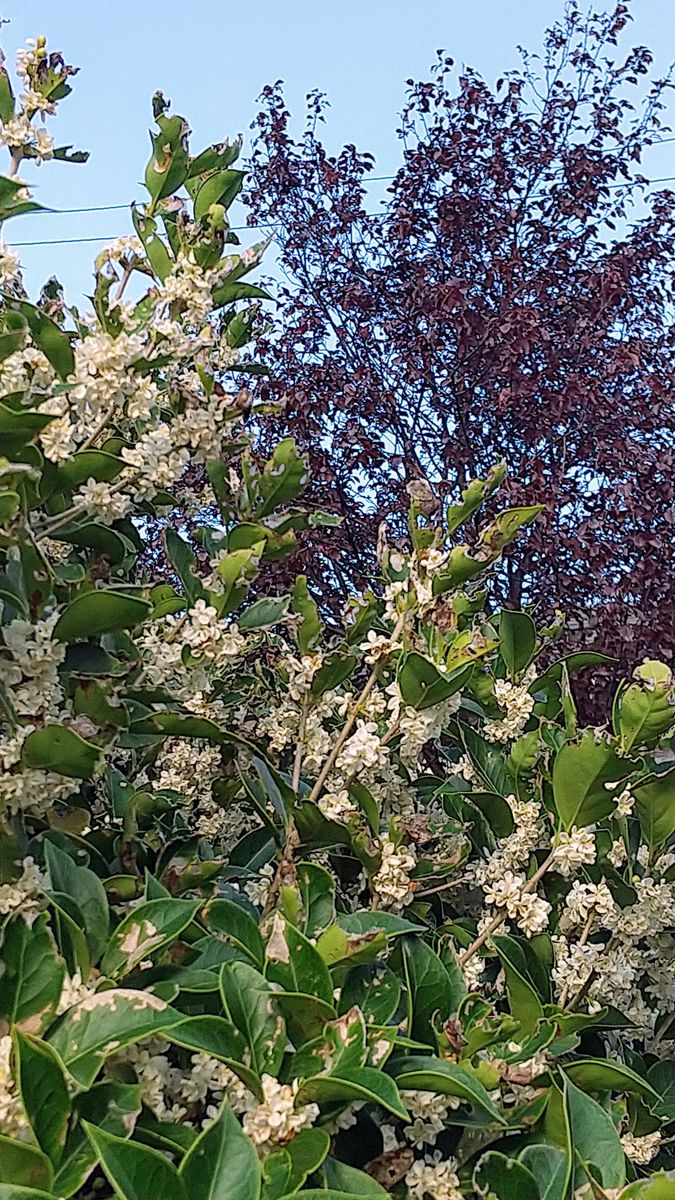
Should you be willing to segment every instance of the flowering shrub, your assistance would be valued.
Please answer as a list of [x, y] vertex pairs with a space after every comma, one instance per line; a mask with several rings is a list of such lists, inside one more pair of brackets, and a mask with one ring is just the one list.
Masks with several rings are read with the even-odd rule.
[[[17, 262], [4, 250], [0, 419], [3, 431], [0, 862], [0, 1200], [87, 1196], [335, 1200], [388, 1194], [425, 1200], [669, 1196], [673, 1190], [674, 1042], [675, 787], [672, 678], [664, 664], [646, 661], [620, 686], [606, 727], [579, 729], [570, 679], [598, 656], [580, 653], [552, 662], [556, 628], [538, 629], [530, 612], [488, 612], [484, 579], [506, 545], [539, 515], [537, 506], [507, 509], [485, 524], [480, 506], [501, 488], [503, 466], [443, 502], [423, 482], [412, 485], [407, 548], [380, 543], [378, 586], [351, 601], [341, 625], [325, 625], [301, 575], [288, 595], [264, 595], [263, 565], [294, 548], [296, 532], [327, 517], [299, 507], [307, 466], [287, 440], [259, 463], [248, 439], [258, 421], [240, 380], [257, 365], [244, 357], [263, 295], [243, 280], [263, 249], [238, 251], [226, 214], [242, 182], [234, 143], [191, 155], [185, 122], [157, 95], [147, 202], [133, 209], [136, 234], [98, 256], [93, 314], [70, 309], [51, 283], [35, 306], [25, 298]], [[31, 202], [16, 172], [46, 139], [14, 129], [14, 103], [5, 83], [2, 121], [15, 172], [2, 180], [7, 216]], [[197, 506], [188, 481], [195, 464], [209, 474], [209, 517], [197, 522], [201, 559], [177, 530]], [[40, 42], [21, 59], [27, 90], [50, 98], [54, 66]], [[141, 554], [169, 510], [164, 540], [174, 582], [155, 584]], [[50, 108], [28, 99], [21, 110], [28, 125]]]

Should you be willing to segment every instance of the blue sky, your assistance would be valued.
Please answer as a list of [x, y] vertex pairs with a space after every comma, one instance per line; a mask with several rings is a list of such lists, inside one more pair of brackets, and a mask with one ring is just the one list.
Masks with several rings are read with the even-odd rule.
[[[257, 111], [256, 98], [266, 83], [283, 78], [290, 105], [301, 126], [306, 92], [318, 87], [330, 96], [332, 108], [324, 138], [332, 149], [348, 141], [376, 155], [379, 175], [396, 170], [399, 152], [395, 131], [407, 77], [424, 77], [438, 47], [446, 49], [460, 63], [472, 64], [491, 81], [517, 61], [516, 44], [537, 48], [543, 29], [561, 14], [563, 0], [335, 0], [256, 0], [253, 4], [221, 0], [53, 0], [5, 0], [1, 15], [11, 23], [2, 30], [3, 47], [10, 62], [25, 38], [42, 33], [81, 71], [53, 129], [59, 143], [71, 143], [92, 153], [87, 166], [47, 164], [30, 174], [38, 200], [58, 208], [125, 203], [143, 194], [138, 184], [147, 157], [151, 94], [159, 87], [191, 122], [194, 148], [247, 130]], [[52, 273], [61, 278], [72, 301], [90, 289], [91, 263], [99, 245], [31, 246], [20, 251], [31, 291]], [[113, 237], [130, 229], [127, 213], [122, 211], [64, 216], [25, 216], [6, 229], [8, 242], [95, 236]], [[655, 50], [657, 67], [664, 71], [675, 52], [672, 24], [672, 0], [635, 0], [630, 40], [648, 44]], [[675, 175], [675, 144], [652, 149], [647, 171], [652, 176]]]

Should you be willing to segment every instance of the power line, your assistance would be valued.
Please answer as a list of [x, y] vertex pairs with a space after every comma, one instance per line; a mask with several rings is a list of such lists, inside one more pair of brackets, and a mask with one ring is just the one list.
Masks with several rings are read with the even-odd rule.
[[[121, 235], [117, 234], [72, 238], [62, 238], [6, 243], [11, 248], [22, 248], [38, 246], [66, 245], [103, 242], [111, 242]], [[656, 178], [643, 184], [639, 181], [603, 185], [607, 188], [632, 188], [640, 186], [651, 187], [657, 184], [675, 181], [675, 176]], [[258, 230], [266, 230], [283, 228], [283, 223], [277, 223], [242, 225], [229, 227], [232, 232], [242, 232]], [[116, 205], [97, 208], [59, 210], [63, 212], [72, 212], [105, 211], [109, 209], [126, 209], [129, 205]], [[384, 213], [364, 213], [360, 219], [374, 219], [381, 218]], [[535, 194], [531, 199], [537, 199]], [[391, 176], [382, 178], [395, 178]]]
[[[38, 210], [31, 215], [35, 216], [42, 215], [50, 216], [75, 214], [95, 212], [123, 210], [130, 208], [128, 203], [101, 205], [55, 209], [46, 208]], [[397, 177], [397, 173], [392, 175], [376, 176], [369, 175], [364, 178], [364, 182], [379, 182], [392, 181]], [[675, 142], [675, 135], [651, 144], [650, 148]], [[663, 179], [654, 179], [652, 183], [671, 181], [672, 177], [667, 177]], [[614, 184], [605, 186], [614, 187], [629, 186], [625, 184]], [[405, 164], [401, 164], [403, 170]]]

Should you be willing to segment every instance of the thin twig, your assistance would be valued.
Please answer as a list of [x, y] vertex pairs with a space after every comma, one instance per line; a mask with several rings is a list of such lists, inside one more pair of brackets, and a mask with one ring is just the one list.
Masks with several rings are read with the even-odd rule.
[[105, 413], [92, 432], [79, 449], [81, 452], [92, 447], [100, 435], [107, 425], [117, 406], [115, 401]]
[[296, 747], [292, 777], [292, 783], [293, 791], [297, 794], [300, 782], [303, 758], [306, 729], [309, 705], [309, 696], [307, 693], [303, 699], [300, 723]]
[[[460, 966], [464, 967], [495, 931], [503, 924], [507, 917], [505, 910], [496, 915], [488, 925], [469, 947], [459, 959]], [[536, 887], [555, 859], [555, 851], [553, 851], [542, 864], [529, 881], [524, 885], [521, 894], [526, 894], [534, 891]]]
[[[371, 673], [356, 701], [352, 705], [350, 713], [341, 732], [334, 745], [332, 750], [323, 766], [308, 798], [310, 802], [315, 802], [320, 794], [326, 780], [333, 769], [341, 751], [351, 732], [356, 721], [359, 711], [378, 680], [383, 663], [381, 657], [374, 665]], [[391, 647], [395, 644], [405, 625], [406, 613], [401, 613], [392, 633], [390, 640]]]
[[[597, 967], [593, 966], [581, 987], [568, 1006], [567, 1011], [574, 1012], [585, 998], [597, 975]], [[609, 940], [604, 949], [603, 954], [607, 954], [617, 946], [619, 942], [619, 938], [615, 935]]]

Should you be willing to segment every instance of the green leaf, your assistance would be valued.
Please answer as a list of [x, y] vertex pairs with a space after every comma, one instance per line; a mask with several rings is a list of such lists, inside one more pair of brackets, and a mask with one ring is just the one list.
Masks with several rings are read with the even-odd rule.
[[128, 1136], [141, 1109], [140, 1087], [136, 1084], [126, 1084], [107, 1079], [76, 1097], [74, 1102], [75, 1116], [55, 1178], [54, 1189], [59, 1197], [69, 1197], [81, 1188], [96, 1165], [97, 1156], [82, 1126], [82, 1118], [85, 1114], [91, 1123], [119, 1136]]
[[408, 1033], [410, 1037], [435, 1047], [436, 1043], [435, 1028], [440, 1028], [445, 1021], [456, 1009], [461, 997], [453, 987], [449, 973], [439, 956], [421, 939], [409, 937], [405, 939], [402, 946], [410, 1019]]
[[660, 1171], [653, 1174], [649, 1178], [636, 1181], [621, 1192], [621, 1200], [675, 1200], [675, 1171]]
[[165, 1035], [168, 1040], [177, 1045], [199, 1052], [203, 1052], [226, 1063], [244, 1061], [246, 1044], [242, 1033], [229, 1021], [219, 1015], [197, 1015], [184, 1018], [170, 1028]]
[[321, 666], [314, 675], [311, 688], [311, 694], [313, 698], [318, 699], [327, 691], [336, 689], [350, 677], [357, 665], [358, 659], [346, 650], [338, 650], [326, 656]]
[[306, 1043], [294, 1054], [290, 1067], [292, 1077], [300, 1079], [314, 1077], [318, 1075], [326, 1076], [335, 1074], [341, 1076], [355, 1072], [365, 1065], [367, 1056], [365, 1021], [363, 1015], [358, 1008], [352, 1008], [341, 1017], [326, 1023], [320, 1036]]
[[657, 1094], [659, 1098], [657, 1104], [651, 1106], [656, 1113], [663, 1118], [670, 1120], [675, 1119], [675, 1063], [669, 1059], [663, 1059], [653, 1064], [648, 1073], [648, 1082], [650, 1086]]
[[651, 850], [667, 841], [675, 831], [675, 768], [648, 782], [633, 788], [636, 811], [643, 834]]
[[618, 1133], [610, 1116], [597, 1102], [587, 1095], [566, 1078], [564, 1085], [564, 1103], [570, 1125], [571, 1143], [575, 1156], [586, 1169], [592, 1168], [604, 1188], [621, 1188], [625, 1182], [625, 1159]]
[[307, 1177], [320, 1168], [330, 1148], [330, 1137], [324, 1129], [318, 1128], [309, 1128], [300, 1131], [291, 1141], [286, 1148], [291, 1160], [291, 1175], [290, 1182], [293, 1187], [298, 1188], [303, 1185]]
[[519, 1161], [530, 1171], [537, 1181], [540, 1200], [565, 1200], [567, 1185], [568, 1166], [565, 1152], [554, 1147], [543, 1144], [536, 1144], [525, 1147], [519, 1157]]
[[316, 997], [331, 1005], [333, 998], [333, 986], [329, 972], [320, 954], [305, 935], [287, 921], [278, 911], [274, 916], [270, 936], [266, 947], [267, 965], [266, 974], [271, 981], [280, 985], [285, 991], [296, 992]]
[[303, 1083], [298, 1094], [301, 1102], [314, 1101], [320, 1104], [335, 1101], [361, 1101], [379, 1105], [403, 1120], [409, 1120], [409, 1115], [401, 1100], [395, 1082], [376, 1068], [365, 1066], [352, 1071], [312, 1077]]
[[453, 673], [445, 675], [427, 658], [416, 651], [411, 651], [403, 658], [398, 675], [398, 683], [404, 702], [419, 710], [435, 705], [445, 700], [461, 687], [464, 675], [460, 679]]
[[64, 380], [75, 373], [75, 358], [71, 343], [72, 336], [64, 332], [54, 321], [38, 308], [26, 301], [17, 302], [18, 309], [27, 322], [35, 345], [41, 350], [61, 379]]
[[190, 1200], [218, 1200], [226, 1195], [229, 1200], [258, 1200], [261, 1184], [261, 1173], [259, 1160], [254, 1146], [245, 1135], [237, 1118], [229, 1108], [224, 1107], [217, 1119], [205, 1129], [194, 1143], [181, 1163], [179, 1172]]
[[290, 603], [290, 594], [277, 597], [264, 598], [256, 601], [243, 611], [238, 619], [239, 629], [244, 632], [261, 628], [265, 628], [278, 623], [287, 616]]
[[366, 1021], [378, 1025], [385, 1025], [389, 1023], [398, 1009], [401, 996], [401, 986], [397, 977], [390, 968], [380, 962], [363, 964], [352, 968], [349, 972], [341, 990], [339, 1011], [343, 1012], [354, 1006], [358, 1006], [363, 1013]]
[[304, 862], [298, 865], [296, 873], [297, 884], [301, 902], [301, 911], [300, 918], [303, 931], [308, 938], [316, 938], [335, 920], [335, 882], [333, 877], [328, 871], [316, 864]]
[[111, 977], [127, 974], [140, 962], [164, 946], [176, 940], [192, 921], [201, 907], [201, 900], [180, 900], [173, 898], [147, 901], [131, 911], [120, 923], [113, 934], [101, 964], [101, 973]]
[[301, 619], [296, 631], [300, 653], [305, 656], [315, 647], [321, 636], [322, 624], [317, 606], [309, 594], [306, 575], [299, 575], [296, 579], [292, 593], [292, 609]]
[[126, 464], [117, 456], [106, 451], [95, 449], [90, 449], [75, 453], [58, 467], [50, 494], [72, 491], [91, 478], [108, 482], [116, 478]]
[[308, 482], [308, 468], [304, 457], [298, 455], [293, 439], [288, 438], [283, 440], [276, 446], [270, 459], [265, 465], [258, 481], [260, 499], [255, 510], [256, 520], [267, 516], [299, 495]]
[[502, 610], [499, 620], [499, 643], [501, 656], [513, 680], [519, 673], [527, 667], [532, 659], [536, 644], [536, 628], [530, 616], [520, 611]]
[[53, 723], [32, 731], [24, 740], [21, 752], [21, 760], [24, 766], [58, 773], [73, 778], [90, 779], [102, 766], [101, 747], [84, 739], [74, 730], [64, 725]]
[[144, 620], [152, 609], [151, 603], [139, 597], [113, 588], [97, 589], [77, 595], [61, 615], [54, 629], [54, 638], [64, 642], [83, 640], [104, 633], [133, 628]]
[[502, 935], [494, 935], [493, 942], [503, 966], [511, 1014], [519, 1022], [521, 1031], [525, 1035], [531, 1034], [537, 1023], [543, 1016], [543, 1008], [535, 987], [529, 977], [528, 967], [522, 948], [515, 939]]
[[389, 1060], [387, 1070], [396, 1080], [401, 1090], [422, 1090], [456, 1097], [484, 1114], [499, 1125], [505, 1124], [504, 1118], [492, 1102], [485, 1088], [474, 1076], [457, 1064], [432, 1056], [415, 1056]]
[[251, 1066], [259, 1076], [265, 1073], [276, 1075], [281, 1064], [285, 1048], [285, 1024], [275, 1004], [275, 995], [262, 975], [252, 966], [239, 962], [224, 964], [221, 970], [221, 990], [226, 1013], [232, 1023], [243, 1036], [249, 1049]]
[[152, 153], [145, 172], [145, 184], [151, 196], [150, 212], [153, 212], [158, 202], [179, 190], [187, 177], [189, 166], [189, 155], [187, 147], [188, 125], [181, 116], [168, 117], [161, 113], [155, 117], [160, 132], [151, 136]]
[[54, 1166], [58, 1166], [65, 1142], [71, 1103], [61, 1067], [53, 1050], [45, 1043], [15, 1030], [14, 1045], [18, 1078], [22, 1101], [30, 1127], [39, 1147], [50, 1159]]
[[52, 415], [40, 412], [27, 410], [14, 410], [4, 404], [0, 403], [0, 441], [4, 455], [10, 457], [36, 438], [39, 433], [54, 419]]
[[189, 1200], [184, 1183], [177, 1170], [162, 1153], [116, 1136], [83, 1120], [85, 1131], [98, 1157], [104, 1173], [120, 1200], [173, 1200]]
[[516, 1159], [496, 1151], [489, 1151], [480, 1160], [474, 1172], [473, 1182], [478, 1194], [493, 1197], [497, 1200], [540, 1200], [540, 1192], [535, 1178], [529, 1169]]
[[359, 1196], [371, 1196], [375, 1195], [387, 1197], [389, 1193], [374, 1179], [365, 1173], [334, 1158], [328, 1157], [323, 1166], [323, 1174], [327, 1187]]
[[94, 962], [98, 961], [107, 943], [109, 930], [109, 915], [107, 898], [104, 886], [98, 876], [87, 867], [77, 865], [70, 856], [62, 851], [52, 841], [46, 841], [45, 846], [45, 857], [52, 888], [56, 891], [68, 894], [77, 904], [82, 916], [91, 957]]
[[0, 948], [0, 1016], [27, 1033], [39, 1033], [52, 1019], [60, 998], [66, 965], [57, 955], [55, 946], [46, 924], [47, 918], [42, 914], [30, 928], [21, 918], [12, 919], [5, 925]]
[[449, 536], [480, 507], [482, 503], [500, 487], [506, 476], [506, 463], [502, 461], [490, 469], [485, 480], [477, 479], [471, 481], [462, 493], [461, 503], [449, 506], [446, 513], [446, 531]]
[[37, 1149], [25, 1143], [0, 1134], [0, 1184], [10, 1184], [34, 1188], [43, 1188], [51, 1190], [53, 1183], [53, 1167], [47, 1156]]
[[662, 663], [649, 661], [642, 664], [634, 673], [635, 681], [618, 695], [615, 710], [617, 716], [615, 731], [620, 738], [623, 750], [628, 754], [636, 746], [652, 748], [656, 745], [661, 735], [668, 731], [675, 721], [675, 705], [671, 701], [672, 682], [670, 669]]
[[6, 1184], [7, 1183], [0, 1183], [0, 1200], [58, 1200], [52, 1194], [45, 1191], [39, 1190], [10, 1183]]
[[424, 926], [386, 911], [376, 911], [359, 911], [347, 914], [339, 914], [338, 919], [339, 926], [349, 934], [361, 935], [378, 931], [383, 931], [389, 938], [424, 931]]
[[180, 579], [190, 604], [194, 605], [197, 600], [201, 599], [208, 603], [208, 593], [203, 583], [196, 573], [196, 558], [189, 543], [170, 525], [164, 532], [165, 549], [170, 562]]
[[557, 811], [566, 829], [596, 823], [611, 813], [615, 809], [616, 798], [612, 790], [606, 789], [605, 784], [617, 782], [627, 777], [631, 770], [631, 764], [624, 758], [620, 758], [614, 749], [603, 740], [597, 741], [593, 732], [589, 731], [577, 742], [569, 742], [562, 746], [555, 758], [552, 776], [554, 799]]
[[88, 1087], [98, 1070], [97, 1064], [110, 1053], [140, 1039], [160, 1032], [178, 1023], [182, 1016], [163, 1000], [153, 994], [134, 989], [114, 988], [88, 997], [67, 1011], [47, 1040], [74, 1079], [85, 1079]]
[[659, 1103], [659, 1094], [649, 1082], [621, 1063], [609, 1060], [585, 1058], [566, 1064], [564, 1068], [567, 1075], [577, 1087], [586, 1092], [613, 1091], [633, 1093], [645, 1097], [651, 1106]]
[[223, 936], [229, 943], [243, 951], [246, 956], [251, 959], [256, 966], [261, 967], [264, 960], [264, 946], [257, 922], [243, 906], [233, 901], [216, 897], [208, 902], [203, 911], [202, 918], [207, 927], [215, 933]]

